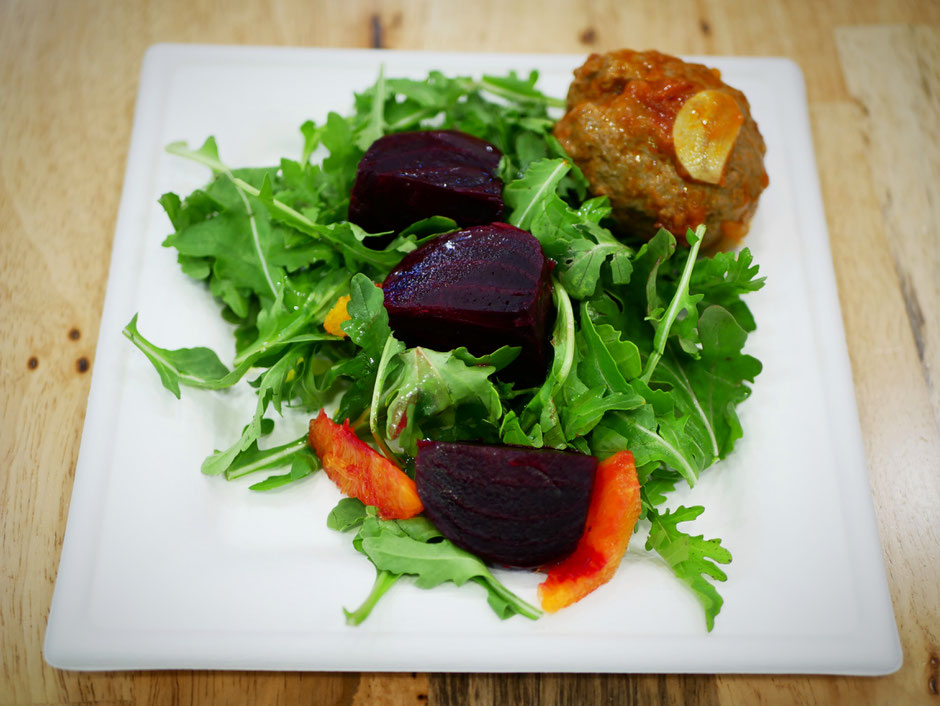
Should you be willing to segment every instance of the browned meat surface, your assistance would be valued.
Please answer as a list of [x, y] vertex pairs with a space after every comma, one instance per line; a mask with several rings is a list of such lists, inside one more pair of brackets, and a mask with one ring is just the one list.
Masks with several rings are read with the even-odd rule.
[[[734, 243], [745, 234], [761, 193], [769, 182], [763, 165], [764, 142], [750, 113], [748, 101], [741, 92], [724, 84], [718, 71], [653, 51], [622, 50], [602, 55], [592, 54], [576, 72], [567, 97], [568, 111], [555, 127], [555, 136], [585, 174], [595, 195], [609, 196], [615, 218], [624, 233], [648, 239], [662, 226], [684, 241], [685, 230], [705, 223], [708, 229], [704, 246]], [[724, 136], [731, 151], [719, 165], [715, 184], [694, 178], [677, 155], [673, 128], [685, 102], [704, 91], [730, 107], [734, 120]]]

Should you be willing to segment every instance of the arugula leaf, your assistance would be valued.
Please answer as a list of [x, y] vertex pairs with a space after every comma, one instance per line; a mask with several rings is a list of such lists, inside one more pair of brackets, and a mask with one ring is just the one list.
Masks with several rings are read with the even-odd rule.
[[701, 456], [689, 448], [689, 440], [685, 433], [686, 418], [678, 418], [670, 414], [657, 414], [652, 404], [647, 404], [630, 411], [617, 411], [607, 414], [592, 432], [591, 447], [599, 457], [624, 449], [632, 450], [638, 467], [653, 463], [662, 463], [680, 473], [690, 486], [694, 485], [703, 469]]
[[751, 393], [745, 381], [752, 382], [762, 368], [758, 360], [741, 353], [747, 334], [728, 311], [716, 304], [707, 308], [701, 315], [698, 328], [702, 343], [701, 357], [697, 360], [681, 357], [670, 351], [667, 358], [661, 360], [654, 376], [655, 382], [668, 384], [678, 412], [689, 415], [686, 433], [692, 435], [708, 457], [710, 462], [724, 457], [732, 450], [734, 443], [743, 434], [735, 409]]
[[351, 281], [349, 294], [351, 298], [347, 305], [347, 311], [350, 317], [341, 327], [359, 347], [374, 355], [379, 354], [391, 332], [388, 322], [388, 315], [384, 307], [384, 293], [369, 278], [362, 274], [356, 274]]
[[665, 561], [677, 576], [692, 589], [705, 610], [706, 625], [709, 632], [714, 628], [714, 620], [723, 605], [723, 600], [715, 588], [704, 576], [709, 577], [718, 581], [725, 581], [727, 577], [717, 564], [729, 564], [732, 559], [730, 552], [722, 546], [719, 539], [704, 540], [703, 535], [691, 536], [678, 529], [676, 525], [696, 519], [704, 510], [702, 506], [688, 507], [681, 506], [673, 511], [659, 512], [651, 507], [647, 513], [651, 523], [650, 533], [646, 543], [646, 550], [655, 550]]
[[303, 298], [295, 302], [289, 307], [285, 304], [283, 291], [278, 295], [269, 307], [260, 311], [257, 316], [257, 336], [251, 344], [244, 347], [235, 357], [235, 364], [239, 367], [252, 362], [264, 355], [278, 350], [290, 342], [311, 341], [337, 341], [336, 337], [317, 331], [309, 332], [309, 324], [322, 321], [346, 285], [348, 275], [342, 272], [329, 272], [321, 279], [318, 287], [310, 290]]
[[[704, 292], [691, 292], [691, 281], [740, 312], [740, 294], [761, 285], [747, 255], [740, 264], [735, 257], [722, 258], [720, 267], [707, 258], [707, 276], [696, 275], [696, 249], [701, 233], [689, 233], [692, 249], [673, 262], [675, 238], [662, 230], [635, 254], [632, 277], [627, 287], [612, 287], [582, 306], [578, 336], [581, 360], [577, 373], [587, 384], [619, 391], [625, 383], [646, 401], [635, 409], [613, 410], [604, 416], [592, 433], [590, 447], [601, 456], [626, 447], [634, 451], [638, 467], [651, 469], [661, 464], [693, 485], [702, 471], [730, 451], [742, 431], [734, 408], [750, 394], [747, 385], [761, 371], [758, 361], [741, 353], [747, 332], [727, 309], [713, 304], [702, 311]], [[630, 371], [621, 371], [598, 343], [598, 333], [603, 330], [608, 343], [629, 362]], [[638, 377], [636, 352], [647, 355], [644, 371]], [[646, 301], [647, 318], [626, 302]], [[733, 282], [723, 282], [731, 269]]]
[[561, 408], [562, 425], [566, 436], [571, 444], [588, 435], [597, 425], [608, 412], [617, 410], [626, 411], [634, 409], [644, 404], [643, 398], [632, 390], [625, 393], [616, 392], [606, 393], [602, 387], [584, 389], [579, 395]]
[[230, 371], [219, 359], [215, 352], [205, 347], [170, 350], [161, 348], [153, 344], [141, 335], [137, 328], [137, 313], [123, 329], [123, 334], [142, 351], [157, 371], [164, 387], [180, 399], [180, 384], [196, 387], [211, 388], [225, 386], [220, 383], [230, 375]]
[[517, 358], [521, 351], [521, 347], [503, 346], [491, 353], [478, 356], [473, 355], [464, 347], [460, 347], [452, 351], [454, 357], [462, 361], [469, 366], [487, 366], [492, 367], [494, 372], [501, 370], [510, 364]]
[[268, 491], [276, 489], [310, 476], [321, 468], [319, 458], [309, 448], [298, 451], [293, 455], [289, 472], [282, 474], [270, 476], [264, 480], [249, 486], [249, 490], [260, 491]]
[[552, 98], [547, 96], [535, 88], [539, 77], [539, 72], [532, 70], [526, 79], [520, 79], [514, 70], [505, 76], [484, 75], [479, 82], [479, 85], [490, 92], [505, 98], [519, 102], [531, 101], [537, 103], [559, 108], [565, 108], [566, 104], [565, 100]]
[[604, 386], [613, 392], [626, 394], [635, 393], [627, 381], [639, 376], [641, 371], [640, 355], [637, 346], [631, 341], [621, 340], [619, 332], [612, 326], [608, 324], [595, 325], [591, 317], [590, 305], [586, 302], [582, 302], [580, 310], [580, 333], [578, 340], [581, 358], [578, 369], [580, 377], [590, 386]]
[[642, 507], [640, 519], [646, 519], [650, 509], [662, 504], [667, 500], [667, 493], [673, 492], [677, 483], [682, 479], [676, 472], [660, 466], [650, 469], [648, 465], [645, 469], [641, 467], [637, 469], [641, 484], [641, 503]]
[[226, 450], [217, 450], [204, 460], [201, 471], [207, 475], [218, 475], [227, 471], [235, 462], [239, 455], [248, 450], [262, 435], [262, 419], [270, 403], [279, 411], [284, 392], [285, 384], [295, 379], [298, 360], [303, 360], [308, 349], [304, 344], [291, 347], [261, 376], [258, 388], [258, 400], [253, 417], [244, 428], [238, 440]]
[[576, 225], [572, 228], [583, 236], [564, 240], [560, 237], [565, 231], [555, 230], [556, 237], [554, 241], [542, 239], [546, 244], [546, 249], [558, 262], [560, 266], [559, 276], [575, 297], [590, 297], [596, 291], [601, 275], [601, 267], [610, 259], [615, 282], [621, 283], [629, 280], [631, 270], [629, 257], [630, 249], [625, 245], [613, 239], [607, 231], [598, 226]]
[[331, 111], [321, 134], [321, 141], [330, 153], [324, 159], [319, 169], [315, 173], [315, 180], [323, 186], [325, 200], [332, 203], [337, 220], [344, 220], [349, 199], [349, 195], [355, 176], [357, 165], [365, 152], [358, 145], [358, 140], [351, 123], [336, 113]]
[[[271, 181], [269, 175], [265, 175], [261, 188], [257, 190], [257, 198], [267, 207], [270, 217], [310, 237], [325, 243], [343, 259], [347, 270], [354, 271], [360, 266], [364, 265], [384, 274], [400, 260], [402, 253], [394, 249], [374, 250], [364, 245], [364, 240], [370, 235], [358, 226], [348, 221], [324, 224], [316, 222], [307, 215], [296, 210], [275, 198]], [[302, 251], [325, 259], [323, 251], [307, 247]]]
[[[490, 604], [502, 618], [518, 614], [534, 620], [541, 616], [541, 611], [512, 593], [496, 579], [479, 558], [457, 547], [434, 530], [428, 531], [429, 522], [421, 518], [410, 526], [400, 521], [384, 521], [368, 516], [360, 527], [354, 545], [373, 562], [378, 570], [397, 575], [406, 574], [414, 576], [417, 587], [428, 589], [449, 581], [459, 586], [473, 580], [484, 586], [491, 598]], [[415, 526], [421, 529], [421, 533], [416, 536]]]
[[226, 479], [230, 480], [263, 470], [280, 467], [292, 463], [295, 457], [304, 453], [308, 448], [306, 435], [295, 440], [275, 447], [263, 450], [258, 449], [257, 440], [246, 449], [237, 455], [225, 472]]
[[522, 411], [518, 421], [518, 429], [514, 423], [504, 429], [516, 437], [520, 433], [531, 440], [538, 439], [542, 444], [556, 448], [564, 448], [567, 442], [561, 422], [559, 410], [559, 400], [573, 367], [575, 351], [575, 324], [571, 301], [564, 287], [557, 281], [553, 281], [553, 296], [557, 312], [551, 343], [553, 350], [553, 360], [551, 370], [545, 381]]
[[[244, 257], [244, 253], [238, 251], [229, 235], [228, 242], [228, 250], [223, 248], [216, 251], [216, 258], [243, 273], [256, 271], [263, 277], [265, 288], [258, 288], [261, 295], [275, 297], [279, 288], [283, 286], [284, 272], [269, 262], [265, 240], [270, 239], [270, 228], [268, 222], [258, 218], [244, 187], [244, 183], [220, 160], [214, 137], [209, 137], [198, 150], [191, 150], [182, 142], [173, 143], [166, 148], [168, 152], [194, 160], [208, 166], [214, 173], [224, 175], [234, 186], [239, 199], [243, 218], [234, 218], [223, 224], [229, 233], [241, 233], [243, 223], [247, 228], [247, 232], [240, 238], [247, 241], [246, 250], [250, 250], [251, 264], [257, 267], [242, 267], [243, 261], [236, 258], [223, 258], [226, 252], [232, 253], [239, 257]], [[168, 239], [168, 244], [179, 243], [181, 237], [178, 233], [174, 239]]]
[[376, 578], [372, 588], [369, 594], [364, 601], [357, 609], [350, 611], [344, 608], [343, 611], [348, 625], [356, 626], [361, 624], [371, 613], [375, 606], [384, 594], [401, 578], [402, 574], [397, 574], [381, 569], [376, 569]]
[[530, 164], [524, 176], [508, 184], [503, 191], [506, 204], [512, 209], [508, 220], [513, 225], [528, 230], [539, 240], [546, 255], [555, 260], [558, 266], [555, 274], [574, 298], [584, 298], [593, 295], [599, 284], [603, 265], [608, 262], [614, 283], [623, 285], [629, 281], [632, 269], [630, 258], [633, 251], [600, 225], [600, 220], [611, 213], [606, 198], [590, 199], [575, 211], [557, 194], [563, 180], [572, 166], [566, 159], [543, 159]]
[[386, 409], [385, 437], [397, 441], [409, 456], [417, 455], [417, 441], [426, 438], [454, 441], [496, 437], [502, 410], [498, 391], [489, 378], [495, 368], [488, 366], [468, 365], [451, 351], [444, 353], [420, 347], [408, 349], [398, 355], [396, 374], [376, 387], [384, 387], [390, 391], [379, 404]]
[[378, 416], [384, 381], [387, 372], [397, 363], [396, 356], [403, 348], [403, 344], [390, 335], [387, 339], [376, 367], [375, 378], [369, 409], [369, 427], [373, 437], [384, 455], [397, 465], [402, 466], [402, 461], [388, 446], [379, 431]]
[[327, 525], [332, 529], [343, 531], [358, 530], [353, 540], [354, 547], [369, 558], [376, 568], [377, 574], [372, 590], [361, 605], [355, 611], [344, 610], [348, 624], [357, 625], [366, 619], [384, 593], [404, 575], [416, 576], [416, 585], [422, 588], [431, 588], [449, 580], [459, 586], [471, 580], [483, 586], [487, 590], [489, 604], [502, 620], [518, 613], [535, 620], [542, 612], [518, 597], [507, 589], [491, 574], [482, 561], [447, 541], [427, 518], [420, 516], [405, 520], [380, 520], [374, 509], [353, 498], [343, 498], [328, 516]]
[[514, 410], [508, 410], [503, 417], [499, 432], [500, 438], [504, 444], [540, 448], [544, 446], [544, 441], [540, 424], [535, 423], [530, 426], [529, 431], [523, 430], [521, 421]]
[[646, 363], [641, 379], [645, 382], [649, 382], [653, 372], [664, 352], [670, 330], [681, 314], [685, 315], [681, 325], [687, 335], [679, 340], [687, 352], [694, 353], [696, 342], [691, 334], [697, 321], [697, 310], [695, 305], [703, 296], [689, 294], [689, 283], [698, 252], [706, 228], [702, 225], [686, 234], [690, 247], [689, 254], [674, 295], [665, 310], [655, 309], [650, 312], [650, 317], [655, 329], [652, 352]]
[[367, 510], [367, 506], [358, 499], [348, 497], [340, 500], [334, 508], [329, 514], [327, 520], [327, 526], [331, 529], [343, 532], [360, 527], [368, 515]]
[[453, 219], [442, 216], [432, 216], [416, 222], [402, 230], [398, 235], [385, 249], [402, 254], [409, 252], [435, 237], [458, 229], [458, 225]]
[[[729, 308], [740, 303], [740, 296], [761, 289], [765, 282], [765, 277], [758, 277], [759, 267], [753, 264], [753, 256], [748, 248], [744, 248], [739, 252], [718, 252], [707, 258], [703, 258], [694, 268], [690, 282], [690, 291], [701, 293], [706, 301], [711, 304], [716, 304]], [[744, 327], [748, 331], [752, 331], [754, 327]]]
[[299, 342], [338, 341], [337, 337], [324, 333], [299, 333], [310, 321], [322, 315], [325, 307], [332, 304], [342, 283], [334, 276], [324, 280], [322, 289], [310, 294], [304, 302], [289, 313], [283, 305], [281, 291], [270, 310], [258, 314], [258, 334], [254, 341], [236, 356], [236, 367], [230, 371], [212, 350], [204, 347], [170, 350], [159, 347], [142, 335], [137, 328], [138, 314], [134, 315], [123, 331], [124, 335], [142, 351], [155, 367], [164, 386], [179, 398], [181, 385], [204, 389], [223, 389], [236, 384], [261, 357], [286, 345]]
[[[341, 399], [339, 408], [334, 418], [340, 420], [347, 418], [356, 419], [367, 409], [375, 407], [374, 401], [379, 393], [377, 389], [377, 379], [380, 363], [384, 366], [405, 346], [393, 338], [388, 322], [388, 315], [384, 307], [384, 294], [369, 278], [358, 273], [351, 282], [347, 312], [351, 318], [340, 325], [350, 338], [361, 350], [352, 358], [333, 368], [332, 375], [349, 377], [351, 383]], [[370, 418], [370, 428], [377, 429], [376, 422]]]
[[[554, 121], [548, 117], [548, 108], [564, 107], [564, 101], [546, 96], [534, 87], [539, 74], [532, 72], [526, 79], [511, 73], [505, 77], [485, 76], [478, 80], [467, 77], [448, 77], [437, 71], [432, 71], [425, 80], [393, 78], [385, 79], [384, 117], [386, 133], [435, 127], [461, 130], [493, 143], [503, 152], [506, 174], [512, 178], [522, 173], [530, 162], [540, 158], [565, 154], [551, 134]], [[357, 124], [375, 123], [372, 114], [375, 109], [374, 88], [356, 96]], [[566, 178], [565, 191], [574, 190], [581, 194], [586, 183], [580, 173], [576, 177]], [[498, 101], [490, 100], [489, 95], [496, 96]]]
[[359, 132], [356, 145], [363, 151], [367, 150], [372, 143], [383, 135], [386, 124], [384, 110], [386, 95], [386, 85], [384, 73], [384, 65], [380, 65], [378, 77], [375, 84], [368, 91], [371, 101], [367, 122]]
[[511, 209], [507, 222], [524, 230], [530, 230], [534, 221], [544, 210], [549, 203], [554, 203], [552, 197], [556, 195], [557, 187], [570, 168], [570, 164], [567, 160], [559, 159], [552, 160], [546, 159], [531, 164], [523, 177], [505, 185], [503, 194], [506, 205]]
[[302, 164], [307, 165], [320, 143], [322, 135], [325, 126], [318, 126], [311, 120], [307, 120], [300, 126], [300, 130], [304, 138], [304, 144], [302, 158]]

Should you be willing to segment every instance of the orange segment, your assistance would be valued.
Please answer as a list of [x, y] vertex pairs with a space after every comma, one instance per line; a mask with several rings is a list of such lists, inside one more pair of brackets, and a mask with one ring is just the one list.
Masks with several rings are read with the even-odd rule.
[[713, 184], [719, 184], [723, 177], [725, 166], [738, 136], [744, 117], [734, 96], [718, 90], [704, 90], [695, 94], [683, 104], [676, 116], [672, 133], [674, 148], [679, 162], [693, 179]]
[[350, 300], [350, 295], [345, 295], [340, 297], [328, 313], [324, 321], [324, 329], [331, 334], [340, 337], [346, 337], [347, 333], [341, 328], [341, 324], [351, 318], [347, 311], [347, 306]]
[[555, 612], [581, 599], [612, 578], [626, 550], [641, 510], [640, 489], [632, 453], [628, 451], [621, 451], [598, 464], [585, 530], [575, 551], [563, 561], [549, 568], [546, 580], [537, 588], [542, 608], [548, 612]]
[[356, 498], [368, 505], [375, 506], [381, 519], [405, 519], [415, 516], [423, 510], [414, 481], [394, 464], [359, 439], [349, 426], [348, 419], [342, 426], [335, 423], [321, 410], [318, 416], [309, 423], [309, 443], [321, 461], [324, 471], [345, 495]]

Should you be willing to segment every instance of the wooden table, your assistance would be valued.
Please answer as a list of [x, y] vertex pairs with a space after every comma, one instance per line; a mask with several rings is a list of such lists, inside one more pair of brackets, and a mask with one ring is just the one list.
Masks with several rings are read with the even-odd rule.
[[[622, 2], [505, 1], [468, 3], [346, 0], [229, 3], [209, 0], [40, 0], [0, 3], [0, 292], [2, 411], [0, 508], [0, 704], [315, 703], [319, 704], [782, 703], [903, 704], [936, 702], [940, 672], [940, 262], [940, 6], [935, 0], [764, 0]], [[142, 55], [149, 44], [166, 41], [481, 51], [585, 52], [623, 47], [655, 48], [675, 54], [778, 55], [794, 58], [805, 72], [820, 176], [888, 577], [904, 651], [904, 667], [883, 678], [711, 676], [268, 674], [213, 672], [67, 673], [50, 668], [42, 660], [41, 647], [59, 557], [89, 386]]]

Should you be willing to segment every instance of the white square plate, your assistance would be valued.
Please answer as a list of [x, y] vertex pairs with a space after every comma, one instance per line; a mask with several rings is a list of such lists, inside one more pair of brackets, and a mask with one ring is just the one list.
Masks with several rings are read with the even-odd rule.
[[[393, 588], [362, 627], [346, 627], [341, 607], [356, 607], [370, 590], [375, 572], [344, 535], [326, 529], [325, 518], [340, 496], [324, 474], [265, 495], [199, 472], [200, 461], [213, 449], [230, 445], [254, 410], [253, 392], [245, 386], [219, 394], [185, 389], [181, 402], [164, 390], [149, 363], [120, 333], [136, 311], [142, 333], [166, 348], [207, 345], [231, 361], [234, 343], [208, 292], [180, 272], [173, 252], [160, 246], [171, 227], [156, 200], [165, 191], [185, 194], [209, 180], [208, 170], [165, 153], [166, 144], [181, 139], [195, 146], [215, 134], [224, 160], [232, 166], [258, 166], [301, 155], [300, 123], [352, 108], [352, 92], [370, 86], [383, 62], [388, 76], [424, 77], [431, 68], [451, 74], [540, 70], [542, 90], [564, 97], [572, 72], [584, 56], [457, 54], [161, 45], [151, 49], [145, 59], [82, 442], [62, 555], [46, 636], [45, 657], [54, 666], [75, 669], [204, 668], [339, 670], [598, 672], [740, 672], [882, 674], [900, 667], [901, 653], [883, 568], [815, 165], [802, 76], [794, 63], [782, 59], [701, 58], [723, 71], [726, 82], [746, 92], [768, 147], [766, 163], [770, 179], [747, 240], [768, 283], [749, 300], [759, 325], [747, 349], [765, 364], [752, 396], [740, 409], [745, 436], [729, 459], [706, 472], [694, 491], [678, 492], [669, 504], [703, 504], [707, 511], [686, 531], [722, 539], [735, 556], [719, 589], [726, 600], [712, 633], [706, 632], [701, 608], [689, 590], [636, 537], [615, 579], [575, 606], [533, 622], [520, 617], [499, 622], [478, 585], [421, 590], [404, 580]], [[510, 588], [534, 603], [537, 574], [498, 572]], [[278, 426], [284, 439], [301, 434], [307, 418], [294, 415]]]

